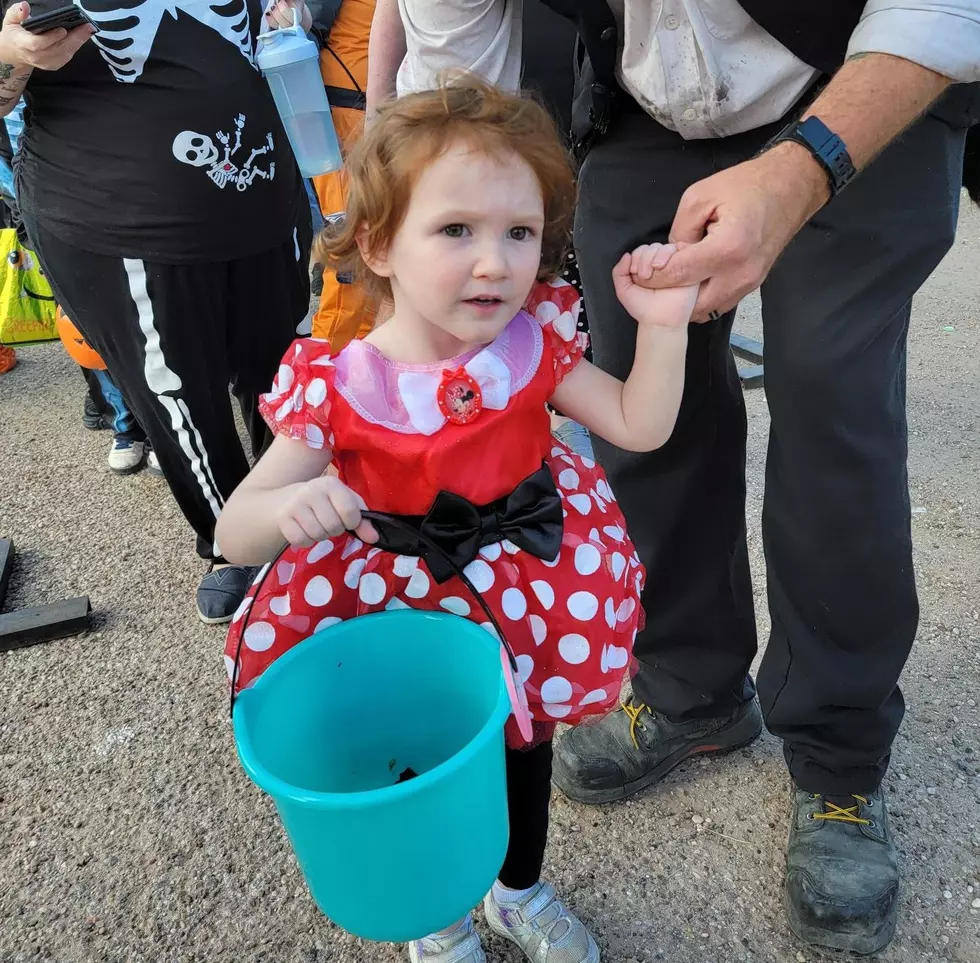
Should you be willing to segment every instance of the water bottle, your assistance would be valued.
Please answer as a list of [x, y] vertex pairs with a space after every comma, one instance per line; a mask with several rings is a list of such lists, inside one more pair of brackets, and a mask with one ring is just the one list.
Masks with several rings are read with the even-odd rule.
[[294, 9], [294, 26], [260, 33], [257, 64], [268, 83], [299, 168], [304, 177], [312, 177], [341, 169], [342, 158], [319, 68], [319, 52], [315, 43], [307, 38], [299, 22], [299, 12]]

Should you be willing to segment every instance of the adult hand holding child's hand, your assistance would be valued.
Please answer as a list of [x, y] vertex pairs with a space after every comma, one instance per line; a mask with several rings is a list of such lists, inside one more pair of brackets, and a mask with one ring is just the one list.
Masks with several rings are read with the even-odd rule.
[[279, 516], [278, 524], [284, 538], [294, 547], [308, 547], [322, 540], [338, 536], [352, 530], [363, 542], [374, 543], [378, 537], [374, 527], [360, 515], [367, 507], [362, 498], [335, 476], [324, 475], [294, 486]]
[[709, 320], [713, 314], [728, 311], [763, 283], [774, 263], [799, 230], [828, 200], [828, 185], [826, 173], [798, 144], [784, 143], [752, 159], [719, 172], [689, 187], [682, 197], [669, 236], [677, 246], [678, 256], [669, 263], [658, 264], [654, 274], [643, 282], [652, 287], [667, 288], [695, 283], [700, 284], [700, 293], [693, 312], [695, 321]]
[[81, 46], [93, 36], [96, 29], [87, 23], [68, 31], [61, 27], [36, 35], [20, 26], [32, 13], [29, 3], [23, 2], [12, 5], [6, 13], [0, 33], [0, 80], [6, 80], [12, 71], [21, 68], [34, 68], [51, 71], [58, 70], [69, 62]]
[[689, 323], [697, 299], [700, 286], [696, 284], [669, 288], [648, 288], [642, 283], [650, 280], [656, 270], [662, 269], [683, 245], [665, 244], [641, 245], [632, 252], [627, 252], [613, 270], [613, 277], [618, 299], [639, 324], [668, 328], [684, 327]]

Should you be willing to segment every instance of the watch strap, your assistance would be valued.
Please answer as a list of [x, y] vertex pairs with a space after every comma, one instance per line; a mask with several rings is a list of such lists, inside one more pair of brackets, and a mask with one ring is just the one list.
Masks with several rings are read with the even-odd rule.
[[771, 147], [783, 141], [789, 141], [799, 144], [807, 149], [822, 166], [827, 174], [831, 197], [835, 196], [855, 177], [857, 173], [843, 140], [826, 126], [819, 118], [811, 116], [801, 121], [795, 121], [782, 130], [767, 146]]

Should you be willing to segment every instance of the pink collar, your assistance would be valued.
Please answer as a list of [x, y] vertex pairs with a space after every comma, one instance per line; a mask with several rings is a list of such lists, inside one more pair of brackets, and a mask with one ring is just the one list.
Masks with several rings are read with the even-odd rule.
[[484, 407], [499, 410], [505, 409], [511, 398], [526, 387], [536, 373], [542, 357], [543, 337], [540, 325], [522, 310], [494, 341], [482, 348], [452, 359], [424, 364], [405, 364], [388, 360], [374, 347], [360, 340], [352, 341], [334, 360], [337, 372], [335, 387], [353, 409], [365, 420], [401, 433], [433, 435], [447, 422], [436, 397], [445, 372], [462, 367], [481, 389]]

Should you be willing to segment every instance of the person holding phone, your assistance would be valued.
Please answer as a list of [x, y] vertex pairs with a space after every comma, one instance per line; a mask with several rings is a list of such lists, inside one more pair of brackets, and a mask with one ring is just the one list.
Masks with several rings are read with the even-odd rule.
[[209, 0], [183, 0], [177, 13], [152, 0], [127, 4], [125, 18], [85, 0], [66, 10], [7, 3], [0, 37], [0, 115], [10, 111], [23, 93], [27, 103], [27, 121], [15, 177], [26, 228], [61, 306], [102, 358], [148, 435], [174, 495], [197, 536], [198, 553], [211, 564], [197, 591], [197, 612], [205, 622], [228, 622], [241, 602], [253, 573], [249, 568], [225, 565], [213, 528], [225, 500], [247, 474], [249, 462], [239, 440], [229, 396], [230, 384], [241, 405], [254, 456], [271, 440], [257, 410], [257, 396], [271, 384], [283, 352], [303, 326], [309, 311], [310, 210], [303, 185], [266, 82], [254, 63], [259, 26], [277, 27], [260, 0], [245, 0], [215, 8]]

